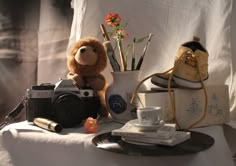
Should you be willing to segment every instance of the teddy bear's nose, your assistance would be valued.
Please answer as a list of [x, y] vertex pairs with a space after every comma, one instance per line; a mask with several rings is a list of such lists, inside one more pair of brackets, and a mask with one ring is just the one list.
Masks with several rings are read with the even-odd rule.
[[81, 48], [80, 51], [80, 53], [84, 53], [86, 50], [86, 48]]

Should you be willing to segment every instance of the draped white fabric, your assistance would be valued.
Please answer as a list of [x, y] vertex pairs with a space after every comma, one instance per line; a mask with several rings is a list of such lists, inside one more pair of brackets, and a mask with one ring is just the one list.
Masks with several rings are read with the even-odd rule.
[[[27, 88], [29, 88], [33, 85], [44, 83], [55, 83], [61, 78], [66, 78], [67, 69], [66, 64], [66, 52], [72, 19], [73, 10], [72, 10], [69, 2], [66, 7], [66, 5], [58, 3], [60, 1], [52, 0], [36, 0], [32, 1], [24, 0], [17, 1], [11, 0], [0, 0], [0, 70], [1, 74], [0, 83], [0, 121], [2, 121], [3, 117], [17, 105], [25, 94]], [[16, 120], [24, 120], [25, 116], [23, 115]]]
[[[48, 165], [66, 166], [64, 165], [73, 166], [81, 165], [84, 166], [95, 166], [93, 165], [102, 166], [143, 166], [148, 164], [164, 166], [174, 165], [181, 166], [233, 166], [232, 154], [225, 139], [223, 128], [222, 126], [210, 126], [203, 128], [198, 128], [193, 130], [206, 133], [214, 138], [215, 142], [213, 146], [201, 152], [187, 155], [165, 156], [145, 156], [127, 155], [111, 152], [96, 148], [91, 141], [96, 134], [85, 134], [83, 127], [63, 130], [61, 134], [53, 133], [29, 124], [25, 121], [19, 123], [15, 123], [5, 127], [0, 133], [0, 160], [2, 165], [16, 166], [24, 166], [33, 165], [37, 166]], [[101, 124], [99, 126], [99, 133], [108, 132], [123, 125], [112, 122], [113, 123]]]
[[[1, 23], [1, 41], [5, 41], [5, 38], [10, 38], [14, 37], [21, 42], [19, 47], [14, 48], [6, 59], [5, 50], [1, 43], [0, 58], [1, 67], [0, 92], [0, 99], [1, 113], [5, 115], [5, 111], [12, 109], [19, 101], [26, 91], [32, 84], [48, 82], [56, 83], [59, 78], [66, 78], [67, 69], [66, 66], [66, 54], [67, 46], [71, 46], [74, 42], [82, 37], [89, 36], [98, 37], [101, 41], [103, 40], [99, 24], [104, 23], [104, 17], [109, 13], [119, 13], [122, 18], [128, 23], [127, 29], [129, 34], [129, 39], [126, 44], [133, 40], [133, 37], [141, 37], [150, 33], [154, 34], [148, 51], [143, 63], [142, 68], [143, 77], [156, 72], [162, 72], [173, 66], [176, 52], [179, 46], [183, 43], [192, 39], [193, 34], [201, 39], [201, 43], [206, 47], [209, 52], [209, 76], [208, 84], [229, 84], [231, 113], [231, 119], [236, 121], [236, 107], [235, 96], [236, 90], [235, 81], [235, 61], [236, 48], [234, 47], [236, 40], [236, 35], [235, 30], [236, 24], [236, 20], [232, 18], [236, 15], [236, 3], [231, 0], [194, 0], [190, 1], [186, 0], [131, 0], [127, 1], [123, 0], [73, 0], [72, 5], [74, 10], [73, 23], [69, 15], [64, 15], [56, 8], [52, 4], [53, 0], [48, 1], [43, 0], [30, 3], [25, 1], [15, 3], [15, 9], [12, 5], [5, 6], [2, 0], [1, 1], [0, 15]], [[14, 16], [18, 16], [19, 20], [15, 22], [6, 16], [2, 9], [15, 11]], [[111, 82], [111, 68], [109, 64], [103, 73], [106, 77], [107, 83]], [[137, 58], [141, 55], [144, 43], [137, 45]], [[10, 32], [6, 30], [11, 28], [11, 22], [14, 22], [18, 31]], [[150, 81], [144, 83], [149, 87], [153, 86]], [[14, 58], [14, 51], [16, 52], [17, 58]], [[19, 8], [23, 10], [14, 10]], [[68, 37], [70, 40], [68, 44]]]
[[[72, 23], [72, 14], [64, 14], [53, 4], [54, 0], [37, 0], [33, 1], [25, 0], [18, 1], [10, 0], [0, 0], [0, 70], [1, 74], [0, 83], [0, 119], [18, 103], [30, 85], [48, 82], [55, 83], [60, 78], [66, 78], [67, 71], [66, 62], [66, 53], [73, 43], [83, 37], [90, 36], [103, 40], [100, 24], [105, 24], [104, 19], [108, 13], [118, 13], [128, 23], [127, 30], [129, 34], [129, 38], [126, 44], [131, 43], [134, 37], [138, 38], [153, 33], [153, 37], [142, 66], [142, 77], [158, 72], [163, 72], [173, 66], [178, 47], [185, 42], [191, 40], [193, 36], [198, 36], [201, 42], [209, 52], [209, 77], [208, 84], [224, 84], [229, 85], [230, 99], [231, 123], [235, 128], [236, 114], [236, 49], [235, 45], [236, 41], [236, 2], [232, 0], [110, 0], [72, 0], [72, 5], [74, 12]], [[230, 145], [228, 146], [221, 126], [211, 126], [195, 129], [210, 134], [215, 138], [215, 145], [210, 149], [195, 155], [176, 157], [163, 157], [159, 158], [145, 157], [134, 157], [117, 155], [96, 149], [91, 142], [93, 135], [84, 134], [83, 128], [70, 129], [66, 130], [65, 135], [57, 135], [40, 129], [40, 134], [36, 131], [33, 135], [30, 126], [25, 122], [8, 125], [4, 131], [10, 134], [11, 138], [5, 137], [0, 137], [0, 163], [7, 165], [33, 165], [38, 158], [38, 154], [42, 154], [39, 164], [44, 165], [51, 164], [65, 165], [69, 163], [73, 165], [78, 165], [78, 161], [92, 165], [96, 164], [105, 165], [144, 165], [148, 159], [151, 163], [158, 163], [162, 165], [233, 165], [230, 149], [235, 153], [235, 148]], [[110, 63], [104, 72], [108, 85], [112, 80]], [[137, 60], [142, 52], [145, 42], [137, 45]], [[109, 131], [113, 126], [101, 126], [100, 131]], [[154, 86], [149, 80], [144, 83], [150, 88]], [[5, 13], [10, 10], [14, 12], [11, 18]], [[14, 2], [15, 6], [5, 5], [5, 2]], [[17, 137], [10, 131], [19, 130]], [[92, 156], [100, 160], [90, 160]], [[14, 30], [11, 26], [17, 26]], [[45, 131], [48, 135], [42, 135]]]
[[37, 9], [39, 5], [39, 1], [35, 1], [34, 3], [24, 3], [21, 1], [14, 2], [1, 0], [0, 3], [0, 70], [1, 74], [0, 83], [0, 120], [2, 120], [1, 116], [5, 116], [9, 110], [13, 108], [19, 102], [23, 96], [26, 90], [30, 85], [35, 84], [37, 76], [37, 68], [38, 44], [37, 40], [38, 16]]
[[[179, 46], [185, 42], [191, 40], [193, 36], [198, 36], [201, 43], [205, 46], [209, 53], [208, 66], [209, 75], [208, 84], [224, 84], [229, 85], [231, 113], [231, 119], [236, 120], [236, 108], [235, 95], [236, 91], [235, 82], [235, 66], [236, 62], [234, 56], [236, 50], [233, 46], [236, 40], [236, 36], [233, 28], [236, 23], [233, 19], [232, 12], [235, 16], [236, 10], [236, 4], [231, 0], [190, 0], [129, 0], [130, 1], [123, 0], [73, 0], [74, 13], [73, 22], [70, 36], [69, 47], [77, 40], [82, 37], [91, 36], [99, 38], [102, 42], [103, 38], [100, 28], [100, 24], [105, 24], [104, 19], [108, 13], [118, 13], [124, 21], [128, 23], [127, 30], [129, 34], [129, 38], [126, 44], [130, 43], [134, 37], [141, 37], [150, 33], [154, 34], [146, 56], [141, 69], [144, 77], [157, 72], [162, 72], [172, 67], [174, 63], [176, 53]], [[111, 68], [109, 63], [104, 73], [108, 83], [111, 82]], [[144, 44], [144, 42], [137, 47], [137, 57], [141, 55]], [[145, 82], [148, 88], [153, 86], [150, 81]]]
[[65, 14], [61, 13], [58, 8], [53, 7], [52, 2], [54, 1], [41, 1], [41, 5], [39, 25], [38, 44], [39, 46], [38, 61], [37, 84], [46, 83], [55, 83], [61, 78], [65, 79], [67, 74], [66, 59], [66, 50], [68, 42], [68, 38], [70, 34], [70, 29], [72, 18], [71, 20], [71, 15], [65, 13]]

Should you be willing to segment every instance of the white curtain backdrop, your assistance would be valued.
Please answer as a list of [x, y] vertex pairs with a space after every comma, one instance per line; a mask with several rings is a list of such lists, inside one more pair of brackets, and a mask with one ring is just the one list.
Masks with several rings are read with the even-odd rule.
[[68, 39], [70, 34], [70, 29], [72, 21], [72, 11], [66, 11], [62, 12], [61, 10], [69, 10], [64, 6], [58, 7], [58, 1], [50, 0], [41, 0], [40, 15], [38, 37], [38, 47], [39, 45], [38, 52], [39, 50], [38, 57], [38, 63], [37, 82], [38, 84], [45, 83], [56, 83], [60, 78], [65, 79], [68, 72], [66, 64], [66, 51], [68, 43]]
[[38, 28], [38, 21], [39, 19], [38, 14], [40, 1], [37, 0], [30, 2], [26, 0], [17, 1], [7, 0], [0, 0], [0, 70], [1, 74], [0, 81], [0, 122], [4, 116], [19, 103], [27, 89], [30, 85], [35, 84], [37, 76], [36, 71], [37, 73], [38, 40], [37, 42]]
[[[74, 42], [82, 37], [91, 36], [96, 37], [103, 41], [102, 33], [99, 27], [101, 23], [105, 24], [104, 19], [108, 13], [118, 13], [124, 21], [128, 23], [127, 30], [129, 34], [129, 39], [126, 43], [130, 43], [134, 37], [141, 37], [150, 33], [154, 34], [146, 56], [141, 69], [144, 77], [157, 72], [162, 72], [173, 66], [176, 52], [179, 46], [183, 43], [192, 39], [193, 36], [198, 36], [201, 43], [205, 46], [209, 53], [208, 66], [209, 75], [208, 84], [225, 84], [229, 86], [231, 114], [231, 119], [236, 121], [236, 108], [235, 95], [236, 91], [235, 80], [236, 63], [235, 58], [236, 50], [233, 46], [236, 41], [236, 32], [234, 31], [236, 22], [233, 18], [236, 14], [236, 4], [231, 0], [156, 0], [98, 0], [75, 0], [71, 3], [74, 9], [74, 14], [69, 44], [69, 49]], [[111, 68], [109, 63], [104, 73], [108, 83], [111, 81]], [[139, 50], [135, 51], [141, 55], [144, 43], [139, 45]], [[145, 82], [147, 87], [153, 87], [152, 83], [149, 81]]]
[[[0, 121], [20, 102], [28, 87], [29, 88], [33, 85], [44, 83], [56, 83], [59, 78], [66, 78], [67, 69], [66, 64], [66, 51], [70, 34], [71, 22], [72, 24], [73, 11], [70, 5], [70, 0], [68, 2], [59, 0], [21, 0], [17, 1], [13, 0], [0, 0], [0, 71], [1, 75], [0, 80]], [[24, 113], [16, 121], [25, 119]]]
[[[209, 77], [208, 84], [229, 84], [231, 120], [236, 120], [236, 71], [236, 47], [234, 46], [236, 42], [236, 18], [236, 3], [232, 0], [128, 0], [72, 0], [71, 4], [75, 13], [66, 14], [61, 12], [60, 8], [55, 6], [54, 0], [38, 0], [32, 1], [26, 0], [22, 0], [17, 3], [13, 0], [0, 0], [0, 69], [1, 73], [0, 86], [0, 102], [1, 110], [0, 119], [18, 103], [24, 94], [27, 88], [34, 84], [38, 84], [48, 82], [55, 83], [60, 78], [66, 78], [67, 69], [66, 64], [66, 51], [74, 42], [82, 37], [91, 36], [96, 37], [103, 41], [100, 24], [105, 24], [104, 19], [108, 13], [119, 13], [123, 20], [128, 23], [127, 30], [129, 34], [129, 38], [126, 44], [130, 43], [134, 37], [138, 38], [153, 33], [153, 37], [142, 66], [142, 78], [156, 72], [161, 72], [173, 66], [176, 52], [179, 46], [183, 43], [192, 39], [193, 35], [198, 36], [201, 42], [209, 52]], [[108, 83], [112, 81], [110, 64], [109, 64], [103, 73]], [[137, 45], [137, 58], [141, 55], [145, 42]], [[153, 86], [150, 81], [144, 83], [149, 87]], [[13, 47], [9, 41], [13, 41]], [[13, 14], [8, 11], [14, 11]]]

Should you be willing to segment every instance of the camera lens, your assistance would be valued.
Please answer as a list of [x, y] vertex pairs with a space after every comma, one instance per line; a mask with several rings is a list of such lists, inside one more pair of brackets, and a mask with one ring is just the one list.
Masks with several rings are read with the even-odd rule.
[[60, 95], [54, 100], [53, 105], [53, 114], [55, 121], [61, 124], [62, 124], [62, 126], [66, 128], [69, 127], [73, 127], [81, 123], [84, 118], [86, 115], [86, 111], [84, 107], [83, 100], [79, 97], [77, 95], [70, 93], [66, 93], [68, 94], [64, 94]]

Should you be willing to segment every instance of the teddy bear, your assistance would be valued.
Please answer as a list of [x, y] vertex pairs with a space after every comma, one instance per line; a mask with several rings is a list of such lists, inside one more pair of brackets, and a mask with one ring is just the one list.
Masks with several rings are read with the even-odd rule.
[[93, 37], [84, 37], [86, 38], [82, 38], [76, 42], [75, 43], [72, 47], [68, 55], [67, 60], [67, 64], [69, 71], [68, 75], [67, 73], [67, 78], [73, 80], [73, 81], [78, 88], [91, 88], [96, 91], [97, 91], [100, 97], [102, 107], [100, 110], [99, 114], [103, 116], [107, 116], [108, 115], [105, 104], [105, 100], [104, 98], [106, 81], [104, 76], [101, 73], [105, 68], [107, 64], [107, 57], [105, 49], [102, 43], [97, 39]]
[[105, 68], [107, 64], [107, 59], [105, 49], [103, 45], [98, 39], [91, 37], [87, 37], [81, 39], [74, 44], [68, 56], [67, 67], [68, 65], [69, 72], [67, 76], [67, 78], [73, 80], [75, 84], [78, 88], [86, 88], [90, 87], [94, 90], [99, 91], [103, 89], [105, 85], [106, 82], [104, 77], [101, 73]]

